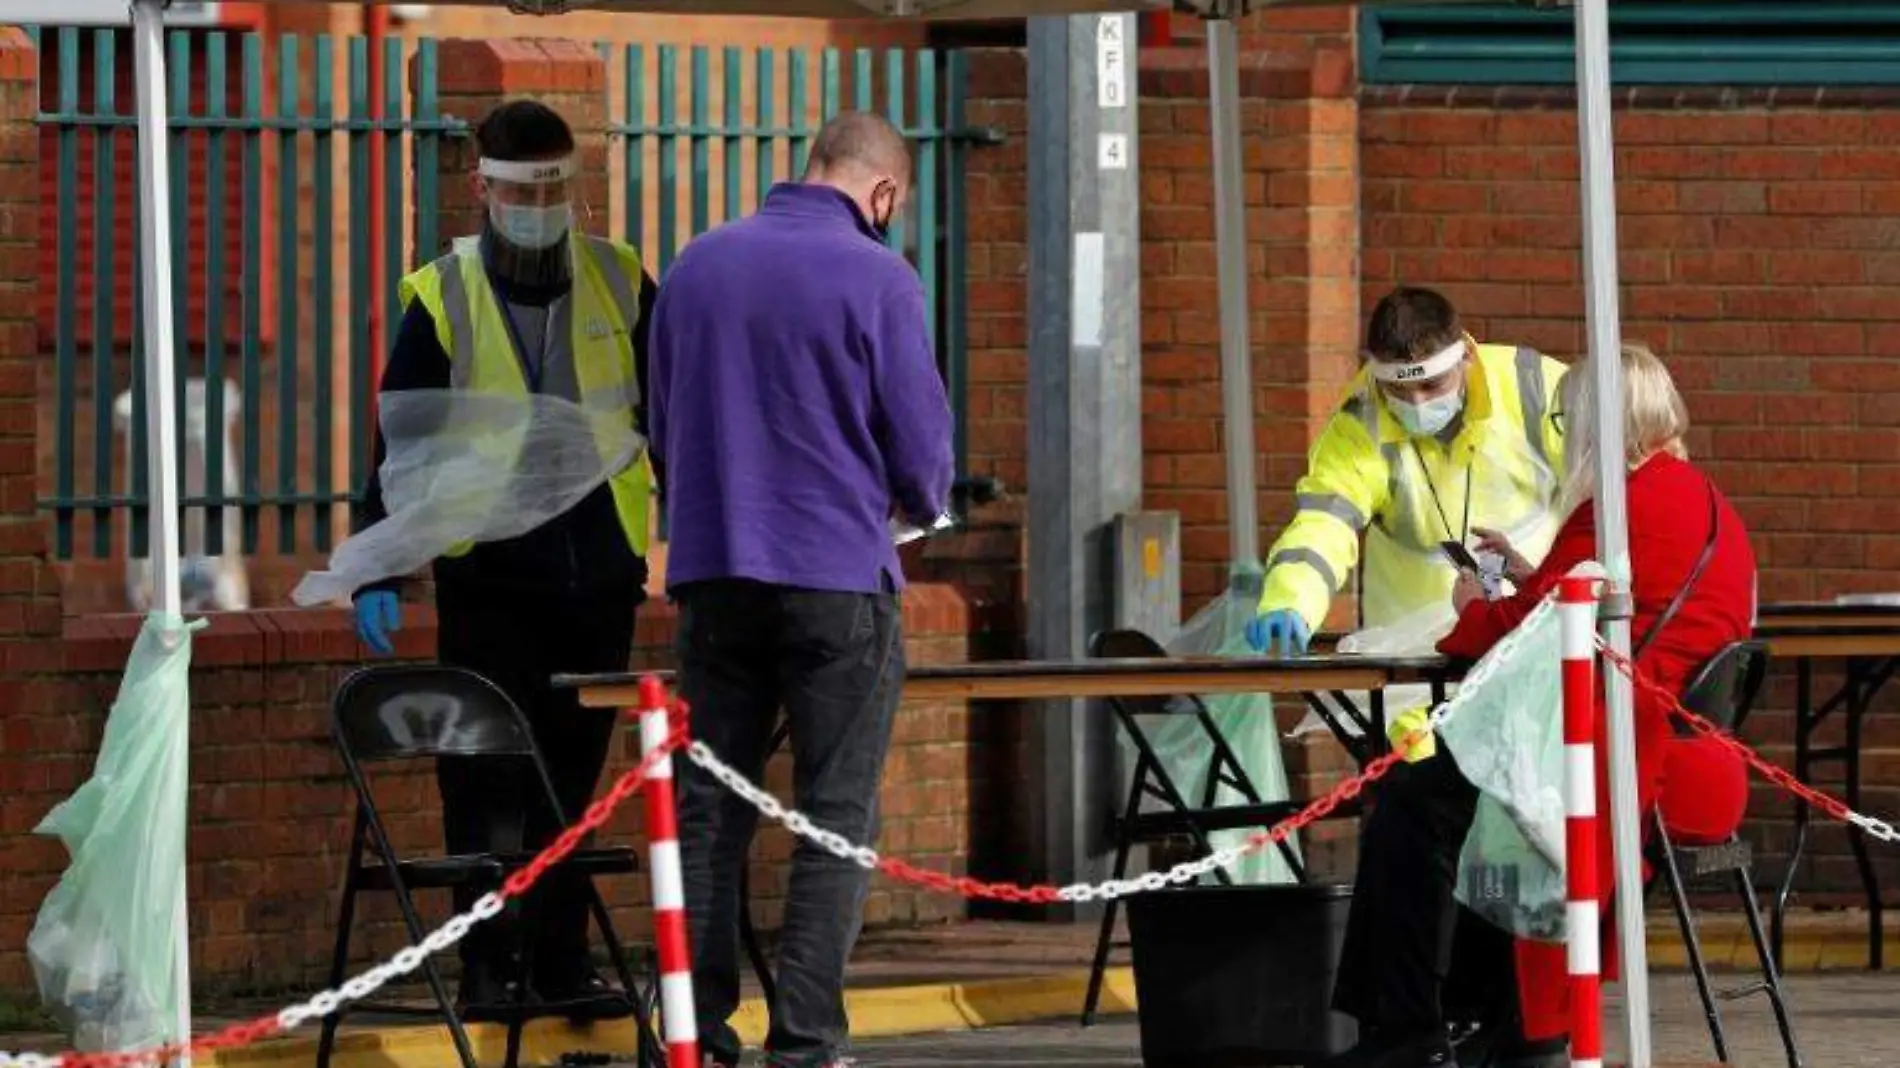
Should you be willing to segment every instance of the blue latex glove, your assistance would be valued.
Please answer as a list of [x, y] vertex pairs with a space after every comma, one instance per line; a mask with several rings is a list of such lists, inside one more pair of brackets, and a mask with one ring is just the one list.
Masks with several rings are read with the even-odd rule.
[[354, 601], [356, 631], [360, 639], [374, 652], [383, 655], [390, 655], [395, 652], [389, 635], [400, 630], [402, 622], [400, 600], [394, 592], [382, 590], [370, 590], [357, 595]]
[[1310, 640], [1310, 631], [1303, 618], [1296, 611], [1278, 610], [1258, 615], [1248, 623], [1246, 629], [1246, 641], [1255, 652], [1283, 656], [1302, 654], [1306, 651]]

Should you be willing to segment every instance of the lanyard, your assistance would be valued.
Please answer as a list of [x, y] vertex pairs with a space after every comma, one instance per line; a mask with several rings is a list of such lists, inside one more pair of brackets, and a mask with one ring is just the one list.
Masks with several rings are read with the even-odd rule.
[[1412, 443], [1412, 450], [1431, 495], [1434, 506], [1449, 539], [1456, 539], [1460, 545], [1464, 545], [1469, 535], [1472, 480], [1475, 458], [1467, 464], [1466, 471], [1462, 529], [1455, 534], [1451, 527], [1428, 467], [1414, 439]]

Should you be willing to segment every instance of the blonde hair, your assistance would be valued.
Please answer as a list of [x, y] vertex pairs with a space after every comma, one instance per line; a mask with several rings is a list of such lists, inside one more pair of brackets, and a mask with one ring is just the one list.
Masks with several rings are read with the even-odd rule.
[[[1621, 347], [1620, 356], [1624, 387], [1624, 441], [1626, 462], [1632, 469], [1660, 451], [1687, 460], [1683, 438], [1690, 426], [1686, 405], [1665, 364], [1646, 344], [1628, 342]], [[1559, 402], [1564, 418], [1566, 472], [1563, 499], [1567, 509], [1574, 508], [1595, 494], [1597, 388], [1588, 357], [1573, 364], [1560, 383]]]

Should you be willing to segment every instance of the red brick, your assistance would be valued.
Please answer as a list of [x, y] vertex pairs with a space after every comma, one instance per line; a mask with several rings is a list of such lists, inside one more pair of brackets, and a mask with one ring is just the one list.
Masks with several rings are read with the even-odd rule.
[[1833, 215], [1855, 213], [1861, 209], [1862, 187], [1858, 182], [1805, 182], [1775, 185], [1769, 192], [1769, 208], [1774, 214], [1811, 215]]

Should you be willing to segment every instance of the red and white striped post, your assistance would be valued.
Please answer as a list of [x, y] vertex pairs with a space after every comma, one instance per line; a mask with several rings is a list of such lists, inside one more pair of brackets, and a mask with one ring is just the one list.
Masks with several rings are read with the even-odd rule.
[[[693, 997], [691, 960], [687, 928], [673, 776], [673, 760], [670, 754], [654, 762], [646, 776], [643, 790], [649, 851], [654, 933], [659, 962], [663, 1036], [667, 1049], [667, 1068], [701, 1068]], [[643, 756], [663, 746], [671, 731], [668, 695], [665, 686], [654, 676], [642, 676], [639, 685], [639, 719]]]
[[1560, 581], [1558, 601], [1561, 632], [1566, 822], [1567, 919], [1566, 934], [1571, 1013], [1570, 1061], [1573, 1068], [1601, 1068], [1603, 1056], [1602, 1038], [1600, 912], [1598, 881], [1595, 728], [1595, 621], [1597, 602], [1595, 579], [1569, 577]]

